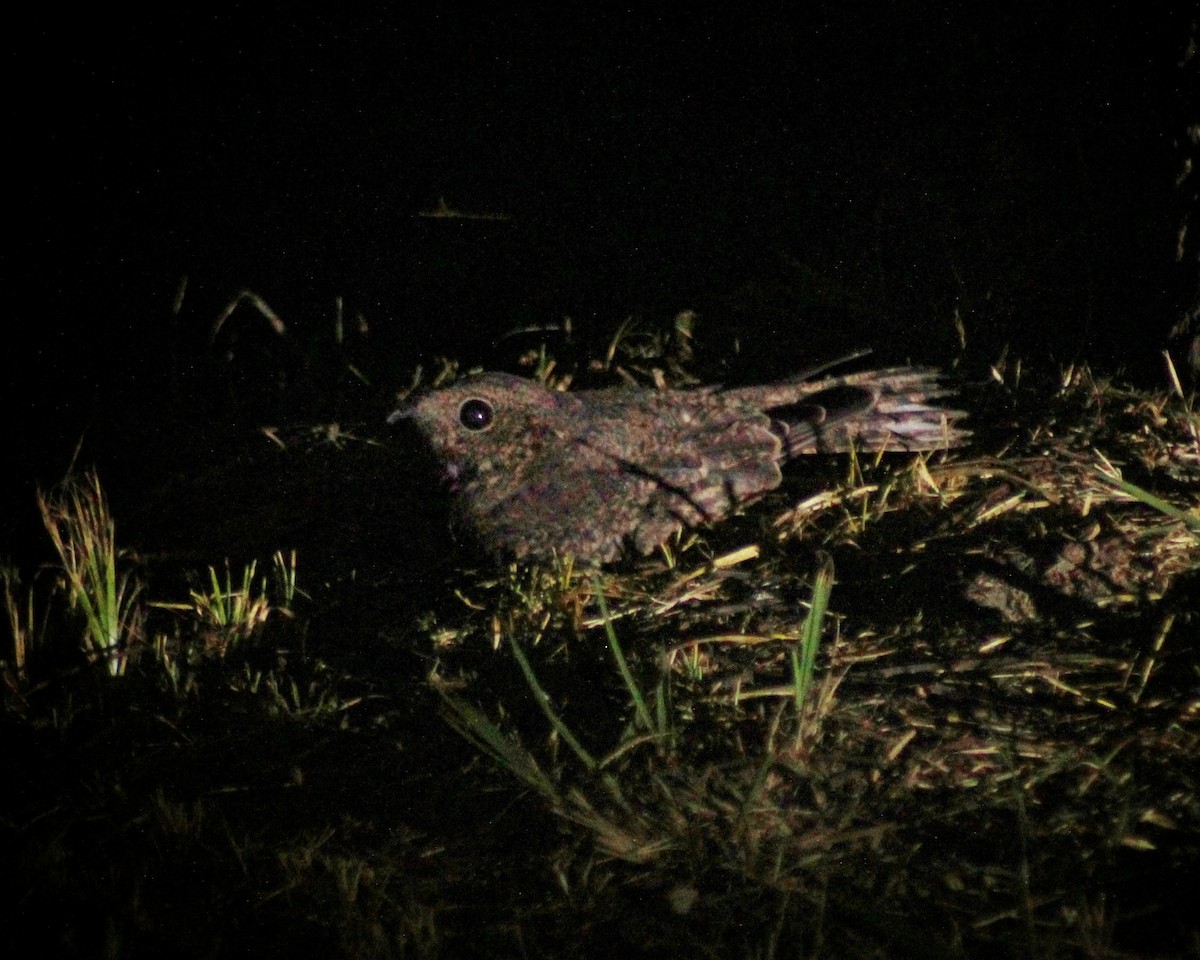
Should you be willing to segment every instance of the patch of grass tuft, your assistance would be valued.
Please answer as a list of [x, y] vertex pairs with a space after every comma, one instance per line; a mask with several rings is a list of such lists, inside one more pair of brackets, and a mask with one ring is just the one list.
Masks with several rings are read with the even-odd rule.
[[69, 477], [53, 490], [37, 494], [38, 509], [59, 559], [63, 582], [71, 609], [81, 615], [83, 626], [83, 646], [92, 661], [104, 664], [110, 676], [124, 675], [132, 649], [143, 640], [143, 611], [136, 599], [142, 588], [119, 554], [116, 546], [115, 525], [97, 474], [90, 472], [82, 477]]

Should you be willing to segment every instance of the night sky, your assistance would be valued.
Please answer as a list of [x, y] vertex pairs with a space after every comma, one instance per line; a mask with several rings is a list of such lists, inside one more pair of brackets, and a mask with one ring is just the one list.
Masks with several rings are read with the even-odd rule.
[[[34, 12], [32, 26], [9, 31], [9, 123], [16, 227], [4, 259], [12, 412], [29, 470], [52, 471], [105, 399], [153, 403], [137, 391], [161, 344], [181, 277], [189, 278], [182, 319], [203, 332], [238, 289], [257, 291], [295, 328], [329, 322], [336, 296], [369, 320], [375, 345], [402, 369], [441, 351], [497, 363], [497, 337], [517, 325], [555, 322], [568, 314], [603, 338], [631, 312], [657, 322], [692, 307], [714, 335], [736, 328], [769, 361], [796, 368], [847, 347], [872, 346], [883, 356], [943, 360], [958, 349], [952, 319], [961, 316], [980, 364], [1007, 343], [1027, 357], [1151, 369], [1178, 308], [1180, 280], [1172, 259], [1181, 206], [1174, 187], [1189, 99], [1179, 62], [1188, 39], [1188, 4], [998, 5], [890, 3], [769, 7], [719, 17], [573, 13], [302, 15], [282, 11], [154, 12], [121, 23], [99, 13]], [[508, 221], [432, 221], [414, 216], [442, 198], [460, 210], [504, 213]]]

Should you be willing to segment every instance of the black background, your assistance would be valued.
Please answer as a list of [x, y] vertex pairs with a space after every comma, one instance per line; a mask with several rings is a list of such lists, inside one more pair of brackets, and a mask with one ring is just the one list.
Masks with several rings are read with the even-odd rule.
[[[952, 319], [962, 318], [977, 366], [1007, 345], [1024, 356], [1160, 375], [1160, 350], [1182, 296], [1173, 245], [1182, 210], [1175, 181], [1190, 95], [1179, 63], [1189, 39], [1188, 5], [881, 3], [759, 6], [740, 14], [405, 11], [388, 15], [298, 15], [285, 9], [63, 15], [48, 6], [8, 37], [11, 240], [4, 255], [8, 413], [17, 428], [9, 477], [57, 479], [87, 426], [117, 403], [135, 430], [139, 408], [154, 415], [157, 358], [192, 336], [200, 353], [213, 320], [239, 289], [254, 289], [296, 330], [332, 323], [335, 296], [369, 321], [373, 346], [396, 372], [440, 352], [496, 363], [497, 339], [516, 325], [555, 323], [567, 314], [602, 338], [630, 313], [660, 321], [687, 307], [700, 311], [702, 336], [737, 336], [750, 365], [785, 372], [848, 347], [871, 346], [882, 356], [942, 361], [958, 349]], [[456, 209], [507, 214], [508, 221], [437, 221], [414, 216], [443, 198]], [[170, 305], [186, 276], [184, 311], [173, 320]]]

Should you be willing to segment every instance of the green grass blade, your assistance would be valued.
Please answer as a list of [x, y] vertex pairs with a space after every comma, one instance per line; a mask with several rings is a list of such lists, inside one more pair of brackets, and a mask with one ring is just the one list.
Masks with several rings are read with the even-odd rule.
[[641, 690], [632, 674], [622, 650], [611, 621], [611, 616], [603, 590], [598, 577], [593, 577], [593, 588], [603, 619], [608, 644], [634, 705], [639, 724], [643, 729], [656, 733], [662, 732], [660, 727], [654, 723]]
[[570, 729], [551, 707], [549, 696], [539, 683], [534, 672], [518, 642], [510, 637], [510, 645], [521, 670], [540, 707], [557, 733], [587, 767], [593, 770], [598, 766], [597, 762], [572, 733]]

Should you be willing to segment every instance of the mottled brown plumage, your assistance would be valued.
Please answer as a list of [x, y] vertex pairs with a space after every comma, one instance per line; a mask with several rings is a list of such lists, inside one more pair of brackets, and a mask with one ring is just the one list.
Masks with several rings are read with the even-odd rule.
[[955, 425], [965, 414], [928, 405], [948, 393], [933, 370], [902, 367], [813, 380], [803, 376], [761, 386], [657, 391], [625, 387], [573, 392], [552, 392], [537, 382], [505, 374], [487, 373], [467, 377], [450, 386], [416, 396], [389, 417], [389, 423], [410, 422], [424, 435], [441, 466], [451, 494], [455, 525], [495, 556], [536, 559], [563, 552], [594, 563], [615, 560], [627, 546], [646, 554], [681, 527], [714, 522], [781, 483], [781, 464], [796, 456], [849, 450], [925, 451], [962, 445], [968, 433]]

